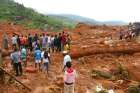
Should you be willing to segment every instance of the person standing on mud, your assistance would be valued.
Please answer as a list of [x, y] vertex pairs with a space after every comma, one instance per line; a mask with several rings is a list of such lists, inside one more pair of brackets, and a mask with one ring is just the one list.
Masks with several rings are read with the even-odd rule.
[[25, 47], [27, 50], [28, 46], [28, 37], [26, 36], [24, 36]]
[[22, 66], [20, 60], [20, 53], [16, 47], [15, 46], [14, 51], [15, 52], [11, 53], [11, 57], [15, 71], [16, 71], [16, 76], [22, 75]]
[[42, 41], [41, 39], [42, 44], [42, 48], [45, 49], [47, 45], [47, 41], [46, 36], [43, 32], [42, 37]]
[[17, 39], [15, 35], [13, 35], [12, 40], [12, 44], [13, 48], [17, 46]]
[[30, 49], [30, 53], [33, 49], [33, 45], [32, 47], [33, 39], [31, 35], [30, 33], [28, 36], [28, 48]]
[[34, 38], [34, 42], [38, 43], [37, 42], [39, 38], [38, 35], [39, 34], [35, 34]]
[[65, 32], [62, 32], [61, 39], [61, 49], [63, 52], [64, 48], [66, 41], [66, 37]]
[[42, 49], [42, 42], [43, 34], [40, 34], [39, 38], [38, 43], [39, 44], [41, 49]]
[[60, 32], [57, 40], [58, 45], [57, 43], [57, 51], [59, 51], [60, 53], [61, 49], [61, 34]]
[[71, 62], [72, 61], [70, 55], [69, 56], [68, 51], [63, 51], [63, 57], [64, 55], [63, 64], [63, 70], [61, 71], [65, 71], [66, 69], [66, 64], [67, 62]]
[[71, 62], [67, 62], [66, 65], [67, 69], [64, 74], [64, 93], [74, 93], [74, 86], [75, 80], [77, 76], [76, 72], [71, 66]]
[[68, 44], [68, 48], [70, 51], [71, 42], [71, 38], [70, 34], [67, 34], [66, 41], [67, 46]]
[[20, 53], [22, 63], [23, 61], [25, 68], [27, 65], [27, 51], [25, 47], [22, 47]]
[[43, 62], [43, 70], [45, 73], [45, 75], [47, 71], [47, 75], [49, 75], [48, 71], [49, 73], [49, 64], [51, 63], [50, 56], [49, 52], [46, 50], [41, 52], [43, 53], [41, 54]]
[[24, 47], [25, 43], [25, 42], [23, 34], [20, 38], [20, 42], [21, 46], [19, 47]]
[[122, 40], [123, 38], [123, 34], [122, 29], [119, 34], [119, 40]]
[[21, 46], [20, 36], [18, 34], [17, 39], [17, 43], [19, 50]]
[[8, 49], [8, 37], [6, 33], [4, 33], [3, 40], [3, 47], [4, 49]]
[[51, 49], [53, 53], [54, 51], [54, 37], [55, 36], [51, 35]]
[[58, 44], [58, 37], [59, 36], [55, 35], [54, 40], [54, 50], [57, 51], [59, 50], [57, 50]]
[[37, 47], [35, 50], [34, 54], [35, 60], [35, 67], [36, 69], [38, 64], [38, 69], [41, 70], [40, 67], [41, 69], [41, 50]]
[[50, 34], [48, 34], [47, 39], [48, 51], [50, 51], [51, 47], [51, 38]]

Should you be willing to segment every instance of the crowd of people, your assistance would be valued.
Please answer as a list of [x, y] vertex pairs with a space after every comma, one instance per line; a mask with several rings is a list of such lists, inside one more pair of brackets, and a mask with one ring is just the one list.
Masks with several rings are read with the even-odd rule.
[[136, 36], [135, 32], [131, 31], [132, 30], [127, 30], [125, 31], [121, 30], [119, 34], [119, 38], [120, 40], [127, 39], [131, 40], [132, 39]]
[[77, 76], [76, 72], [72, 67], [72, 60], [69, 54], [70, 49], [71, 39], [70, 35], [67, 33], [63, 32], [56, 35], [54, 35], [42, 33], [41, 35], [37, 34], [34, 35], [34, 36], [30, 34], [28, 36], [18, 35], [13, 34], [13, 35], [11, 39], [13, 52], [12, 51], [11, 56], [10, 54], [12, 62], [11, 63], [16, 76], [22, 76], [23, 72], [23, 66], [26, 68], [28, 64], [28, 61], [27, 56], [30, 54], [32, 54], [34, 59], [34, 62], [32, 63], [36, 64], [33, 66], [38, 70], [36, 71], [41, 71], [45, 72], [45, 75], [49, 76], [49, 64], [51, 64], [51, 53], [57, 53], [55, 52], [62, 53], [63, 53], [64, 58], [63, 59], [63, 63], [62, 72], [64, 72], [64, 93], [74, 93], [74, 85], [75, 79]]
[[38, 68], [38, 70], [41, 70], [41, 62], [46, 68], [48, 74], [48, 63], [51, 62], [50, 57], [50, 53], [65, 51], [69, 51], [70, 49], [70, 45], [71, 39], [69, 34], [64, 32], [58, 34], [54, 35], [53, 35], [42, 33], [41, 35], [37, 34], [36, 33], [33, 37], [31, 34], [28, 34], [28, 36], [18, 35], [13, 34], [12, 38], [11, 39], [12, 45], [12, 49], [15, 51], [11, 54], [11, 58], [12, 60], [13, 66], [16, 72], [16, 76], [18, 76], [20, 71], [21, 75], [22, 73], [22, 69], [21, 62], [23, 63], [26, 68], [27, 64], [27, 57], [29, 53], [33, 53], [35, 61], [35, 68]]
[[70, 50], [71, 37], [70, 36], [68, 33], [63, 32], [61, 33], [57, 34], [59, 35], [55, 34], [56, 35], [47, 34], [43, 33], [39, 35], [40, 34], [35, 34], [34, 36], [30, 34], [27, 35], [29, 36], [25, 35], [16, 35], [14, 34], [11, 40], [12, 41], [12, 45], [13, 47], [17, 46], [20, 50], [23, 46], [31, 51], [32, 51], [37, 47], [41, 49], [43, 48], [47, 48], [49, 52], [50, 51], [54, 52], [57, 51], [63, 51], [64, 49], [69, 50]]
[[125, 39], [129, 39], [130, 40], [138, 36], [139, 36], [140, 30], [140, 24], [138, 23], [132, 23], [134, 24], [130, 23], [129, 22], [128, 29], [127, 30], [121, 29], [123, 28], [120, 29], [119, 38], [120, 40]]

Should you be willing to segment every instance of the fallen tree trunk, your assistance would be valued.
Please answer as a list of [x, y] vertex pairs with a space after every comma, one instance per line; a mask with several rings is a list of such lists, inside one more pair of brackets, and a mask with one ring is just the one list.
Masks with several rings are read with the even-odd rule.
[[132, 45], [128, 45], [118, 46], [114, 46], [110, 47], [105, 45], [95, 46], [97, 45], [86, 47], [80, 48], [82, 47], [76, 47], [72, 48], [71, 52], [70, 53], [71, 57], [73, 58], [77, 58], [85, 56], [88, 56], [96, 54], [112, 53], [118, 53], [129, 54], [137, 52], [140, 52], [140, 45], [138, 44], [134, 44]]
[[0, 66], [0, 70], [5, 73], [11, 77], [20, 84], [26, 88], [30, 91], [31, 91], [31, 89], [18, 80], [12, 75], [10, 74], [1, 67]]

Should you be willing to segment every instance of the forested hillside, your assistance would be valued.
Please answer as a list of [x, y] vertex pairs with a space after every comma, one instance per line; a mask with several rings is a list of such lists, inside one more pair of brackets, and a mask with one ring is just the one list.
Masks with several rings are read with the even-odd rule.
[[76, 24], [77, 23], [67, 20], [65, 20], [49, 16], [41, 14], [30, 8], [23, 7], [25, 6], [21, 4], [19, 4], [17, 3], [12, 0], [0, 0], [0, 21], [11, 21], [18, 24], [21, 24], [28, 28], [35, 28], [46, 29], [57, 30], [61, 29], [65, 27], [69, 28], [73, 28]]

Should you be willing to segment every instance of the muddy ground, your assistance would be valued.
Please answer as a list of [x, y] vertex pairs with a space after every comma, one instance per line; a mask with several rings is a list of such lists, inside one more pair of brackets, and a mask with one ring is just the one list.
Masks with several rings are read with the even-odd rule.
[[[91, 93], [93, 93], [92, 89], [94, 89], [96, 85], [102, 84], [104, 88], [109, 89], [111, 86], [115, 91], [115, 93], [126, 93], [127, 89], [131, 83], [136, 83], [140, 81], [140, 76], [139, 78], [140, 72], [140, 53], [139, 49], [140, 45], [138, 41], [139, 41], [139, 38], [138, 38], [131, 40], [118, 40], [119, 33], [120, 27], [118, 26], [92, 26], [83, 24], [79, 24], [74, 30], [71, 31], [67, 31], [71, 34], [72, 38], [72, 42], [71, 49], [70, 53], [73, 59], [72, 60], [73, 67], [75, 68], [78, 74], [78, 75], [75, 86], [75, 93], [86, 93], [87, 90], [91, 90]], [[8, 81], [3, 85], [0, 85], [0, 93], [63, 93], [63, 79], [62, 64], [63, 58], [62, 53], [52, 53], [51, 56], [52, 64], [50, 64], [50, 67], [49, 76], [47, 76], [42, 72], [29, 73], [24, 70], [24, 74], [20, 77], [15, 77], [31, 89], [32, 91], [30, 92], [25, 88], [13, 80]], [[2, 37], [3, 32], [5, 32], [9, 35], [9, 39], [13, 33], [21, 34], [21, 33], [26, 35], [28, 33], [34, 34], [35, 33], [44, 33], [43, 31], [35, 29], [29, 30], [24, 28], [24, 27], [17, 25], [13, 25], [6, 23], [0, 23], [0, 37]], [[5, 64], [5, 69], [12, 74], [11, 72], [12, 66], [11, 68], [10, 62], [11, 62], [9, 57], [5, 57], [3, 60]], [[97, 70], [103, 72], [111, 74], [111, 77], [96, 76], [95, 73], [92, 73], [93, 70]], [[28, 63], [28, 67], [34, 67], [34, 61], [32, 55], [29, 55], [28, 58], [29, 59]], [[120, 65], [123, 70], [122, 73], [116, 71], [120, 71]], [[125, 70], [128, 74], [122, 74]], [[124, 27], [120, 28], [126, 29], [125, 25]], [[9, 76], [6, 76], [7, 80], [8, 80]], [[2, 38], [1, 40], [0, 39], [2, 45]], [[131, 51], [133, 52], [128, 52]]]

